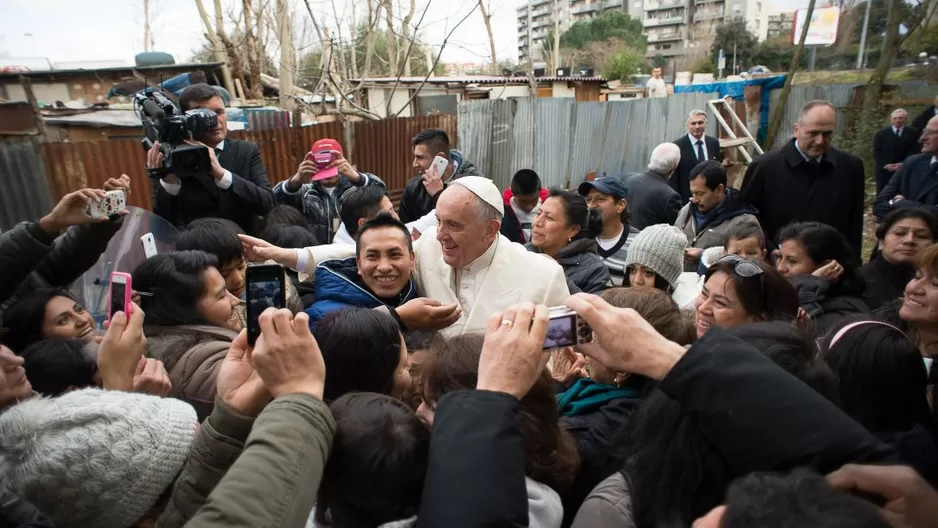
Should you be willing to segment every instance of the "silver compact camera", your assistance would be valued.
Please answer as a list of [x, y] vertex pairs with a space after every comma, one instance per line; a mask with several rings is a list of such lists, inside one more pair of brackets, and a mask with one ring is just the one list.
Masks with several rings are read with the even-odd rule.
[[575, 312], [563, 306], [549, 308], [549, 321], [547, 333], [543, 347], [546, 350], [579, 345], [592, 342], [592, 330], [587, 323], [580, 318]]

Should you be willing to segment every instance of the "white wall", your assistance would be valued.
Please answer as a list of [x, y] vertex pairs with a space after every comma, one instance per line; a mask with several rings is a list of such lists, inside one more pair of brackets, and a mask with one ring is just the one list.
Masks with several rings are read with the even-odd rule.
[[380, 117], [384, 118], [386, 115], [385, 109], [386, 105], [387, 90], [379, 88], [368, 88], [367, 91], [368, 109]]
[[575, 98], [575, 88], [569, 85], [568, 81], [562, 81], [560, 82], [554, 82], [553, 87], [552, 96], [555, 98]]
[[[61, 101], [65, 102], [70, 100], [70, 96], [67, 83], [39, 83], [33, 82], [33, 91], [38, 101], [47, 104], [52, 104], [56, 101]], [[26, 101], [27, 99], [25, 92], [19, 83], [9, 83], [4, 85], [10, 101]]]
[[490, 99], [506, 99], [518, 97], [527, 97], [531, 96], [530, 88], [527, 86], [508, 86], [504, 87], [499, 87], [493, 88], [490, 92]]

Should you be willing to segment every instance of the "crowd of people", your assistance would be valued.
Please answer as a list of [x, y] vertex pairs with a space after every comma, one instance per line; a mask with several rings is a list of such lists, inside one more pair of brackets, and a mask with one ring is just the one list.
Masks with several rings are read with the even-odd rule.
[[[535, 170], [523, 169], [501, 190], [450, 144], [444, 131], [426, 130], [413, 139], [415, 175], [396, 209], [379, 174], [355, 168], [336, 139], [319, 140], [296, 171], [271, 188], [255, 145], [228, 139], [221, 98], [197, 84], [179, 98], [185, 108], [212, 108], [220, 124], [193, 143], [213, 147], [211, 175], [165, 175], [158, 148], [147, 154], [153, 189], [134, 189], [126, 175], [68, 194], [45, 216], [0, 235], [0, 527], [250, 526], [364, 528], [519, 526], [540, 527], [934, 527], [938, 521], [938, 416], [933, 390], [938, 374], [938, 218], [933, 208], [910, 198], [892, 202], [876, 228], [877, 245], [867, 263], [861, 261], [864, 172], [859, 159], [832, 146], [836, 109], [824, 100], [805, 105], [788, 144], [753, 161], [739, 191], [730, 184], [701, 110], [689, 113], [687, 136], [653, 149], [646, 173], [600, 176], [571, 189], [545, 188]], [[122, 224], [122, 215], [92, 220], [85, 205], [118, 188], [126, 193], [153, 191], [156, 212], [180, 228], [173, 251], [153, 255], [131, 271], [134, 302], [101, 325], [68, 287], [96, 262]], [[286, 306], [267, 308], [259, 317], [260, 337], [249, 345], [245, 301], [247, 268], [262, 262], [287, 268]], [[556, 307], [570, 310], [592, 330], [591, 342], [551, 349], [544, 346]], [[887, 191], [915, 159], [895, 169]], [[449, 161], [442, 174], [435, 157]]]

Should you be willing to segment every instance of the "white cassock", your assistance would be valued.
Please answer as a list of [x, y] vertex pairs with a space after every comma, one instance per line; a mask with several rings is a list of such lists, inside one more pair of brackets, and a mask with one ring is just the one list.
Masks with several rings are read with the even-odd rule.
[[[455, 270], [443, 261], [441, 244], [436, 239], [436, 228], [432, 227], [422, 234], [414, 246], [416, 261], [414, 277], [419, 294], [446, 304], [458, 303], [462, 308], [462, 314], [458, 322], [440, 332], [445, 337], [452, 337], [469, 332], [484, 332], [489, 318], [495, 312], [503, 312], [509, 307], [525, 301], [550, 307], [562, 305], [570, 294], [562, 267], [550, 258], [528, 251], [521, 245], [512, 242], [500, 234], [487, 251], [466, 268]], [[299, 250], [298, 271], [311, 274], [315, 272], [316, 263], [328, 260], [355, 256], [355, 247], [342, 244], [331, 244], [311, 247]]]

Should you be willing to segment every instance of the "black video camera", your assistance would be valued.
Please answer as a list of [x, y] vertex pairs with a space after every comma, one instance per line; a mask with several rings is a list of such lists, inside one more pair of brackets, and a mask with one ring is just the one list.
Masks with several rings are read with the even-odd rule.
[[211, 169], [211, 160], [207, 147], [186, 145], [184, 140], [191, 140], [196, 133], [207, 132], [215, 128], [219, 122], [215, 113], [208, 109], [196, 108], [183, 113], [162, 93], [152, 88], [148, 88], [134, 96], [134, 104], [139, 113], [146, 137], [141, 142], [144, 150], [149, 151], [158, 140], [163, 157], [162, 168], [150, 168], [149, 173], [152, 178], [158, 179], [168, 174], [173, 173], [180, 177], [188, 175], [209, 173]]

